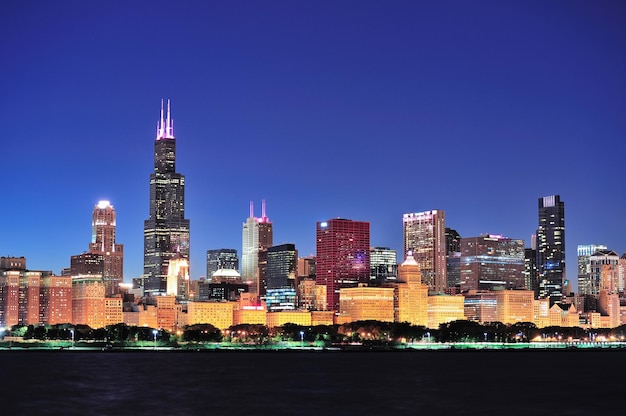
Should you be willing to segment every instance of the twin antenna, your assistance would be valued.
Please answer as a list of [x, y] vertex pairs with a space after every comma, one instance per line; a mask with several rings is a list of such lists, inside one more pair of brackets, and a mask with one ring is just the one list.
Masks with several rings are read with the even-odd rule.
[[173, 128], [173, 121], [170, 114], [170, 101], [168, 98], [167, 105], [167, 114], [164, 118], [164, 102], [162, 98], [161, 105], [160, 120], [157, 124], [157, 140], [166, 139], [174, 139]]

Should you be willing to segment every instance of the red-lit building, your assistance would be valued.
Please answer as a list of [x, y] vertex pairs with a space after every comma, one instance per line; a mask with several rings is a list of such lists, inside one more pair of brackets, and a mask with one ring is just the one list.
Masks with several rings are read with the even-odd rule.
[[328, 310], [339, 311], [339, 293], [341, 287], [354, 287], [359, 283], [365, 283], [369, 281], [370, 269], [370, 226], [369, 222], [355, 221], [337, 218], [316, 223], [316, 284], [326, 286], [326, 306]]

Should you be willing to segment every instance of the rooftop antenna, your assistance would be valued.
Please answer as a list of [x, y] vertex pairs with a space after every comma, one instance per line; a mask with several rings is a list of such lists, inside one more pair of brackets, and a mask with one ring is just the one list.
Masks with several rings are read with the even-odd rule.
[[253, 218], [254, 216], [253, 201], [250, 201], [250, 218]]
[[167, 110], [167, 114], [166, 135], [167, 138], [173, 138], [173, 126], [171, 118], [170, 109], [170, 101], [168, 98]]

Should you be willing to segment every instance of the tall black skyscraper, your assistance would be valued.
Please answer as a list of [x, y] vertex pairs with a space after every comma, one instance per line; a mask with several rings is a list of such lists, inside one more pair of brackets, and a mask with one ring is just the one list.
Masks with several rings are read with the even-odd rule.
[[565, 282], [565, 237], [564, 204], [560, 199], [560, 195], [553, 195], [538, 199], [539, 225], [537, 232], [537, 267], [539, 298], [548, 298], [551, 306], [555, 303], [560, 303], [563, 297], [563, 286]]
[[294, 288], [297, 271], [297, 267], [298, 253], [294, 244], [284, 244], [270, 247], [267, 251], [267, 289], [290, 288]]
[[144, 274], [146, 278], [144, 290], [149, 293], [165, 293], [169, 261], [179, 253], [181, 257], [189, 259], [189, 239], [190, 221], [184, 217], [184, 176], [176, 172], [176, 142], [173, 132], [173, 121], [170, 116], [170, 103], [168, 99], [166, 116], [164, 117], [163, 100], [161, 104], [161, 116], [157, 126], [157, 134], [154, 151], [154, 171], [150, 176], [150, 204], [149, 219], [144, 222]]

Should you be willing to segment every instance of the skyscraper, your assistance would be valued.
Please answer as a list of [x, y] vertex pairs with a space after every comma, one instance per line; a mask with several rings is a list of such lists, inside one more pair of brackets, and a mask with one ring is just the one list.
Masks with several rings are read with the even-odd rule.
[[564, 204], [560, 199], [560, 195], [552, 195], [538, 199], [538, 212], [539, 226], [537, 230], [537, 269], [539, 285], [539, 298], [548, 298], [550, 306], [556, 303], [561, 303], [563, 287], [565, 278], [565, 235]]
[[294, 244], [283, 244], [268, 248], [267, 253], [267, 289], [290, 288], [295, 288], [295, 280], [297, 273], [297, 265], [298, 253]]
[[250, 202], [250, 215], [243, 224], [242, 231], [242, 263], [241, 276], [244, 282], [250, 286], [250, 292], [254, 295], [261, 297], [265, 295], [267, 275], [267, 249], [273, 245], [273, 234], [272, 223], [266, 215], [265, 202], [263, 199], [262, 204], [262, 216], [258, 218], [254, 216], [254, 207], [252, 202]]
[[89, 253], [101, 255], [103, 260], [102, 267], [102, 276], [105, 289], [105, 295], [108, 296], [119, 293], [119, 284], [123, 282], [123, 244], [116, 244], [116, 213], [114, 208], [109, 201], [103, 201], [98, 202], [93, 211], [92, 218], [92, 238], [89, 247]]
[[206, 280], [211, 281], [211, 276], [219, 269], [239, 270], [239, 259], [236, 249], [220, 248], [222, 249], [209, 249], [206, 253]]
[[370, 223], [337, 218], [316, 223], [316, 284], [326, 286], [326, 309], [339, 311], [339, 295], [341, 287], [353, 287], [360, 283], [365, 283], [369, 282], [370, 268]]
[[382, 284], [388, 280], [395, 280], [397, 276], [397, 252], [388, 247], [372, 247], [370, 250], [370, 284]]
[[479, 290], [508, 289], [516, 289], [525, 288], [524, 271], [524, 241], [507, 238], [500, 235], [483, 235], [479, 237], [460, 238], [461, 255], [460, 278], [460, 291]]
[[592, 283], [591, 276], [591, 272], [590, 257], [600, 250], [608, 250], [606, 245], [589, 244], [587, 245], [578, 245], [577, 248], [578, 282], [578, 294], [585, 295], [598, 294], [599, 286]]
[[415, 260], [419, 265], [421, 270], [422, 282], [428, 285], [430, 290], [436, 292], [443, 292], [447, 285], [447, 276], [446, 257], [447, 251], [446, 244], [445, 221], [445, 212], [441, 210], [432, 210], [423, 212], [403, 214], [403, 221], [404, 247], [405, 254], [411, 251]]
[[150, 177], [150, 195], [149, 218], [144, 223], [144, 274], [146, 278], [144, 290], [149, 293], [165, 293], [169, 262], [173, 258], [178, 255], [189, 260], [190, 222], [184, 215], [184, 199], [185, 179], [183, 175], [176, 172], [176, 141], [173, 130], [173, 121], [170, 114], [170, 103], [168, 99], [166, 116], [164, 117], [163, 100], [161, 104], [161, 116], [157, 126], [157, 132], [154, 150], [154, 170]]

